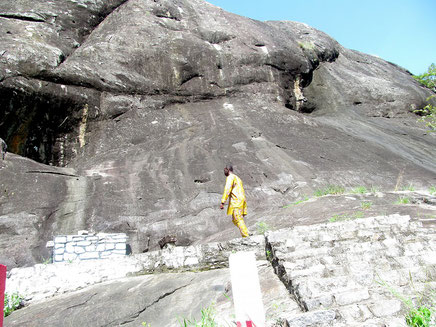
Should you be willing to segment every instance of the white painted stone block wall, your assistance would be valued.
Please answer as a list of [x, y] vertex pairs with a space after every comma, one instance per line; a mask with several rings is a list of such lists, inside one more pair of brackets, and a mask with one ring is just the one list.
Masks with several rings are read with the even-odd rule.
[[47, 245], [53, 248], [53, 262], [59, 262], [80, 260], [99, 259], [112, 258], [126, 255], [127, 249], [127, 235], [124, 233], [114, 233], [110, 234], [106, 233], [101, 233], [94, 235], [66, 235], [56, 236], [53, 242]]

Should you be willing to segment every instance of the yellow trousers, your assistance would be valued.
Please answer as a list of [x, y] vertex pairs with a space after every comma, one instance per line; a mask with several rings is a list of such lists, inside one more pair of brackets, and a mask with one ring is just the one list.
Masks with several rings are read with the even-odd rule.
[[242, 237], [244, 238], [249, 236], [249, 233], [247, 228], [243, 219], [242, 210], [241, 208], [234, 208], [233, 211], [232, 216], [234, 225], [238, 227], [240, 231]]

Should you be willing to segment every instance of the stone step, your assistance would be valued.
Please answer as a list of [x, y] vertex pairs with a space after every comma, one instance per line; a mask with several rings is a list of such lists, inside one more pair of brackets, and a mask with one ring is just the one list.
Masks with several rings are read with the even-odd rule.
[[337, 315], [337, 313], [333, 310], [320, 310], [316, 311], [308, 312], [285, 318], [289, 326], [290, 327], [314, 326], [330, 326], [331, 323], [333, 323]]
[[392, 227], [395, 231], [402, 230], [414, 229], [412, 230], [422, 229], [422, 224], [419, 222], [410, 222], [410, 216], [390, 215], [392, 216], [383, 216], [346, 221], [320, 224], [316, 225], [316, 230], [312, 225], [304, 226], [297, 226], [291, 229], [283, 230], [274, 235], [269, 234], [269, 242], [274, 243], [276, 234], [278, 242], [282, 244], [284, 239], [285, 239], [292, 244], [316, 241], [329, 240], [334, 240], [347, 239], [353, 235], [354, 236], [353, 232], [358, 232], [363, 230], [370, 231], [378, 230], [384, 232], [390, 232]]
[[[266, 243], [270, 248], [280, 276], [301, 306], [311, 312], [318, 312], [328, 308], [336, 313], [332, 326], [391, 326], [392, 321], [405, 320], [401, 315], [402, 302], [393, 295], [395, 291], [413, 298], [416, 289], [422, 290], [429, 287], [436, 289], [436, 232], [423, 227], [420, 222], [411, 220], [409, 216], [392, 215], [389, 216], [366, 218], [349, 221], [309, 226], [301, 226], [286, 230], [268, 233]], [[302, 321], [300, 316], [293, 320], [289, 319], [294, 325]]]

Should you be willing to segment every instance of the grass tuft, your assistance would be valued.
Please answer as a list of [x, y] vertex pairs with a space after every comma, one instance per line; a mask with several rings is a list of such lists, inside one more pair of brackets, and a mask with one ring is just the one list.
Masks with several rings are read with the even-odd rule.
[[410, 198], [406, 197], [399, 197], [399, 199], [394, 203], [397, 204], [410, 204], [411, 202]]
[[201, 310], [201, 319], [202, 320], [198, 321], [195, 319], [182, 318], [183, 320], [184, 321], [179, 321], [181, 327], [219, 327], [218, 323], [215, 320], [215, 313], [214, 304], [212, 303], [211, 305]]
[[364, 210], [369, 210], [371, 208], [372, 204], [372, 202], [362, 202], [361, 204], [361, 208]]
[[266, 223], [262, 221], [257, 223], [256, 222], [257, 232], [258, 234], [263, 235], [268, 231], [271, 230], [271, 227]]
[[353, 188], [351, 192], [351, 193], [356, 194], [364, 194], [368, 193], [368, 189], [364, 186], [359, 186], [354, 188]]
[[287, 208], [292, 206], [296, 206], [296, 205], [300, 204], [309, 200], [309, 197], [308, 196], [304, 196], [304, 198], [288, 205], [283, 206], [282, 208]]
[[320, 189], [316, 190], [314, 195], [318, 197], [324, 196], [327, 195], [339, 195], [345, 193], [345, 189], [343, 186], [333, 185], [329, 185], [324, 189]]
[[403, 191], [415, 191], [415, 187], [411, 184], [410, 184], [407, 186], [403, 187]]

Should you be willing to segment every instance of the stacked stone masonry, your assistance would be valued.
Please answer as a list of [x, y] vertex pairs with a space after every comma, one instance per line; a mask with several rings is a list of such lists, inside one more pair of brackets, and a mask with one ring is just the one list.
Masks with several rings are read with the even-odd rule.
[[265, 238], [261, 235], [248, 238], [231, 240], [226, 242], [184, 247], [170, 247], [157, 251], [131, 255], [111, 256], [109, 260], [64, 261], [53, 264], [40, 264], [30, 267], [12, 269], [8, 274], [6, 286], [8, 294], [17, 292], [24, 295], [28, 303], [56, 295], [74, 291], [88, 286], [129, 276], [158, 273], [207, 270], [224, 268], [228, 267], [228, 259], [231, 253], [242, 251], [254, 251], [258, 260], [265, 260]]
[[103, 259], [125, 256], [127, 251], [127, 235], [123, 233], [114, 233], [112, 234], [100, 233], [95, 235], [70, 235], [56, 236], [52, 245], [53, 247], [53, 262], [69, 262], [78, 260]]
[[405, 326], [405, 306], [401, 298], [416, 300], [423, 294], [436, 294], [436, 233], [433, 227], [423, 227], [420, 221], [412, 221], [409, 216], [392, 215], [350, 221], [298, 227], [269, 233], [266, 243], [277, 273], [297, 301], [304, 313], [300, 316], [286, 317], [290, 326]]

